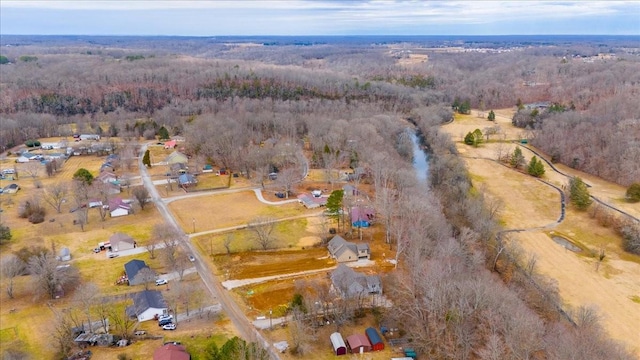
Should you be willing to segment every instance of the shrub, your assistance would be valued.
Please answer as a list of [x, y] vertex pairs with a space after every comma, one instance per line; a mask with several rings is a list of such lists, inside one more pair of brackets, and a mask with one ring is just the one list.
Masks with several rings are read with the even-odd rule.
[[630, 185], [626, 192], [626, 200], [629, 202], [640, 202], [640, 183], [635, 183], [631, 185]]
[[44, 218], [45, 214], [43, 209], [42, 211], [34, 212], [34, 213], [30, 215], [28, 219], [30, 223], [36, 224], [44, 222]]
[[50, 253], [49, 249], [39, 245], [35, 246], [23, 247], [13, 253], [17, 256], [17, 257], [25, 263], [28, 263], [31, 258], [35, 256], [38, 256]]
[[640, 255], [640, 224], [630, 224], [632, 223], [622, 227], [621, 231], [623, 238], [623, 246], [625, 251], [636, 254]]
[[25, 145], [28, 147], [37, 147], [41, 146], [41, 144], [39, 140], [30, 139], [25, 142]]
[[10, 228], [8, 226], [2, 225], [0, 223], [0, 244], [2, 244], [11, 240], [12, 236]]
[[31, 223], [35, 224], [43, 222], [46, 211], [45, 210], [37, 199], [26, 200], [20, 204], [18, 212], [19, 217], [28, 219]]

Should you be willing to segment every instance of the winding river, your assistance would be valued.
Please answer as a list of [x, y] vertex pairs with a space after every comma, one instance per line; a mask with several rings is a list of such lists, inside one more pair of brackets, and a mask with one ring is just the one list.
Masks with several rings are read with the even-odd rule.
[[428, 158], [427, 154], [423, 148], [422, 148], [420, 139], [415, 130], [411, 130], [411, 136], [413, 155], [413, 166], [415, 170], [418, 181], [423, 184], [427, 184], [427, 180], [429, 168]]

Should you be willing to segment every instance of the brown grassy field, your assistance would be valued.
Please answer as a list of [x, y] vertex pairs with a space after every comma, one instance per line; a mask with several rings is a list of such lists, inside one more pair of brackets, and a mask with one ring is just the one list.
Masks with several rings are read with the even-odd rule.
[[[586, 213], [575, 211], [569, 207], [564, 222], [552, 228], [511, 235], [512, 241], [517, 242], [523, 250], [537, 257], [536, 271], [557, 280], [562, 301], [566, 308], [581, 306], [595, 306], [602, 317], [602, 323], [612, 337], [640, 352], [640, 335], [636, 327], [640, 320], [640, 305], [636, 300], [640, 291], [640, 257], [626, 253], [620, 247], [621, 240], [611, 229], [602, 227]], [[526, 175], [486, 159], [497, 159], [498, 148], [502, 147], [502, 152], [513, 151], [516, 145], [497, 142], [484, 143], [476, 149], [458, 142], [457, 147], [464, 158], [475, 186], [486, 189], [491, 196], [498, 199], [504, 204], [501, 219], [506, 228], [529, 228], [553, 224], [560, 215], [559, 198], [558, 192]], [[623, 202], [625, 188], [563, 166], [557, 165], [562, 171], [582, 178], [594, 187], [589, 189], [590, 193], [637, 216], [640, 206]], [[472, 116], [456, 116], [456, 121], [443, 127], [456, 141], [467, 132], [488, 123]], [[507, 139], [517, 139], [522, 135], [520, 129], [508, 129], [512, 125], [505, 123], [510, 110], [496, 112]], [[575, 253], [565, 249], [550, 238], [555, 235], [561, 235], [585, 249], [580, 253]], [[543, 179], [560, 186], [567, 183], [567, 179], [547, 168]], [[597, 255], [600, 248], [604, 248], [606, 252], [605, 260], [596, 272]], [[523, 148], [523, 154], [528, 162], [533, 154]]]
[[195, 220], [195, 232], [199, 232], [245, 224], [253, 218], [260, 216], [279, 218], [304, 214], [305, 210], [297, 203], [274, 206], [267, 205], [258, 201], [253, 191], [245, 191], [241, 192], [200, 196], [171, 202], [169, 206], [179, 224], [186, 233], [193, 233], [193, 221]]

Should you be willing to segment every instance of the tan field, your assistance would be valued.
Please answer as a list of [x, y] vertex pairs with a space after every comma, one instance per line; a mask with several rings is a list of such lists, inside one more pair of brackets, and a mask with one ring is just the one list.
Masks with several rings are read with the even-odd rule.
[[[625, 253], [620, 246], [621, 239], [610, 229], [602, 227], [586, 213], [568, 209], [565, 220], [560, 224], [555, 223], [560, 215], [560, 195], [558, 191], [526, 174], [514, 170], [495, 161], [499, 153], [512, 152], [517, 144], [500, 141], [485, 143], [476, 148], [463, 144], [461, 137], [479, 127], [483, 132], [489, 121], [475, 116], [475, 110], [472, 115], [456, 117], [454, 122], [443, 127], [457, 142], [457, 146], [466, 163], [475, 186], [488, 192], [490, 196], [502, 202], [504, 206], [500, 217], [506, 229], [541, 228], [511, 235], [511, 241], [517, 242], [527, 254], [535, 254], [537, 261], [535, 271], [556, 280], [564, 308], [568, 310], [580, 306], [592, 306], [598, 309], [603, 325], [611, 337], [623, 343], [640, 354], [640, 333], [637, 327], [640, 322], [640, 256]], [[640, 216], [640, 206], [623, 202], [625, 188], [574, 170], [562, 165], [556, 165], [562, 172], [581, 177], [592, 186], [589, 190], [591, 194], [636, 216]], [[521, 130], [510, 126], [510, 110], [498, 110], [496, 121], [505, 135], [501, 140], [517, 140], [527, 136]], [[568, 182], [567, 178], [545, 166], [546, 172], [542, 179], [561, 187]], [[580, 253], [569, 251], [552, 240], [551, 236], [561, 236], [573, 242], [583, 249]], [[598, 266], [597, 255], [600, 248], [605, 249], [606, 257]], [[527, 163], [534, 154], [522, 147]]]

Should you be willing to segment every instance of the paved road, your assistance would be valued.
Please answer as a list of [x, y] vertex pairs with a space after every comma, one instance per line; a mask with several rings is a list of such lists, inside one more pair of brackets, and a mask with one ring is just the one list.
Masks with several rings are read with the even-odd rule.
[[143, 155], [147, 148], [148, 144], [146, 144], [141, 147], [138, 166], [139, 166], [141, 178], [146, 189], [149, 191], [150, 197], [154, 204], [167, 223], [174, 227], [178, 233], [182, 235], [182, 240], [181, 245], [185, 248], [187, 252], [193, 254], [196, 259], [195, 266], [205, 285], [213, 298], [219, 301], [226, 314], [231, 320], [240, 333], [243, 338], [249, 341], [257, 341], [268, 351], [272, 359], [280, 359], [278, 355], [270, 345], [252, 325], [237, 305], [223, 288], [220, 283], [212, 274], [213, 273], [202, 259], [176, 221], [159, 194], [146, 168], [142, 163]]

